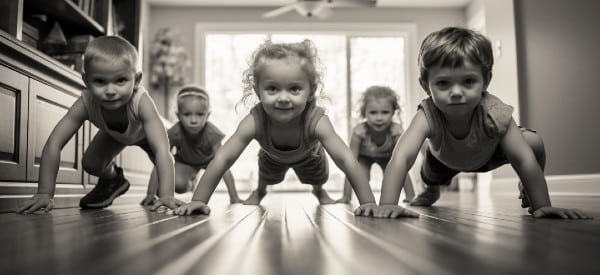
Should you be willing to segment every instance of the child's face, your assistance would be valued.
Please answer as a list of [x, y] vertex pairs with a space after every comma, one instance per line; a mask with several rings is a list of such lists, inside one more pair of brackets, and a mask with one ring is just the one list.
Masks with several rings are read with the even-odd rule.
[[291, 62], [287, 58], [282, 60], [267, 60], [258, 78], [257, 92], [264, 110], [269, 116], [273, 120], [280, 123], [287, 123], [300, 116], [305, 108], [310, 97], [310, 87], [309, 80], [298, 62]]
[[479, 65], [474, 65], [465, 60], [464, 67], [450, 68], [432, 67], [429, 73], [428, 84], [434, 104], [444, 115], [452, 117], [461, 117], [466, 115], [470, 115], [479, 103], [482, 95], [484, 84], [481, 68]]
[[382, 131], [388, 128], [391, 123], [394, 114], [394, 110], [392, 105], [389, 100], [383, 99], [374, 99], [372, 98], [366, 101], [365, 108], [365, 116], [367, 123], [369, 127], [376, 131]]
[[83, 78], [87, 88], [96, 99], [100, 102], [102, 107], [108, 110], [115, 110], [120, 108], [128, 103], [132, 96], [134, 91], [139, 83], [141, 76], [136, 74], [134, 69], [129, 65], [122, 61], [111, 61], [95, 60], [91, 62], [89, 72], [86, 72]]
[[193, 96], [188, 96], [190, 97], [185, 98], [179, 106], [179, 109], [177, 115], [180, 122], [183, 127], [188, 133], [193, 135], [199, 133], [204, 127], [208, 119], [210, 113], [208, 103], [205, 101]]

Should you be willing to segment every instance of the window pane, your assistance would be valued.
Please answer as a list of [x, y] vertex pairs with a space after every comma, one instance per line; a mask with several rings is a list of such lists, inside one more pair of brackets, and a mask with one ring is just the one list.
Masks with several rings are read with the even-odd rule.
[[[242, 76], [243, 72], [248, 66], [247, 62], [256, 47], [266, 39], [266, 35], [246, 34], [208, 34], [206, 38], [206, 44], [205, 85], [211, 99], [211, 113], [209, 120], [217, 126], [225, 135], [224, 142], [233, 134], [242, 118], [246, 116], [249, 110], [241, 104], [237, 105], [242, 98], [243, 93]], [[258, 181], [257, 153], [259, 148], [257, 142], [252, 142], [233, 165], [231, 171], [235, 179], [236, 187], [241, 190], [249, 190], [255, 188]], [[226, 190], [224, 184], [219, 184], [217, 189]]]

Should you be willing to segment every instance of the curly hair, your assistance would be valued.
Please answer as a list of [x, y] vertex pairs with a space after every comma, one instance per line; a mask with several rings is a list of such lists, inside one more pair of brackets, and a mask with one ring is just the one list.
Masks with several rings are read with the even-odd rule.
[[259, 76], [267, 60], [279, 60], [296, 58], [301, 66], [309, 81], [310, 87], [310, 100], [309, 104], [315, 104], [315, 99], [322, 88], [322, 83], [321, 74], [317, 68], [318, 60], [316, 48], [312, 41], [306, 39], [301, 42], [293, 43], [275, 43], [270, 40], [263, 42], [254, 52], [249, 62], [249, 67], [243, 72], [243, 93], [242, 102], [246, 104], [253, 104], [250, 99], [255, 95], [258, 84]]

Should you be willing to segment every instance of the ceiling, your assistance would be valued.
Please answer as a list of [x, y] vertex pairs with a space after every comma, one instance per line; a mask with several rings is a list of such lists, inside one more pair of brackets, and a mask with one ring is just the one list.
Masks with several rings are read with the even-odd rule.
[[[202, 6], [225, 7], [276, 7], [295, 2], [298, 0], [147, 0], [151, 5], [172, 6]], [[419, 7], [436, 8], [459, 7], [464, 7], [473, 0], [377, 0], [376, 7], [421, 8]]]

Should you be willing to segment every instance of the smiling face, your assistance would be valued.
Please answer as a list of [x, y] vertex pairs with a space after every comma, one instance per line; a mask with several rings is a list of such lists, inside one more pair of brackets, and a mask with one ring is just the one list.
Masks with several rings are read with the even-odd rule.
[[199, 98], [195, 96], [189, 96], [180, 102], [178, 107], [179, 109], [177, 113], [178, 118], [180, 122], [183, 127], [189, 134], [194, 135], [200, 133], [205, 126], [207, 122], [210, 112], [209, 104], [206, 100]]
[[447, 117], [455, 117], [459, 118], [465, 116], [469, 116], [480, 102], [484, 86], [484, 79], [482, 75], [481, 67], [465, 60], [464, 65], [456, 68], [434, 66], [430, 70], [427, 84], [434, 103], [439, 110]]
[[284, 124], [299, 118], [304, 110], [311, 95], [311, 91], [309, 81], [300, 64], [297, 59], [270, 59], [263, 62], [265, 62], [257, 80], [257, 85], [255, 89], [265, 111], [274, 122]]
[[108, 60], [94, 59], [89, 65], [89, 71], [84, 74], [83, 78], [87, 88], [91, 93], [100, 103], [103, 108], [109, 110], [116, 110], [126, 105], [131, 98], [141, 79], [141, 74], [136, 74], [134, 68], [121, 60]]
[[394, 112], [393, 106], [389, 100], [384, 98], [371, 98], [366, 102], [364, 114], [368, 125], [371, 129], [377, 131], [382, 131], [386, 129], [391, 125]]

